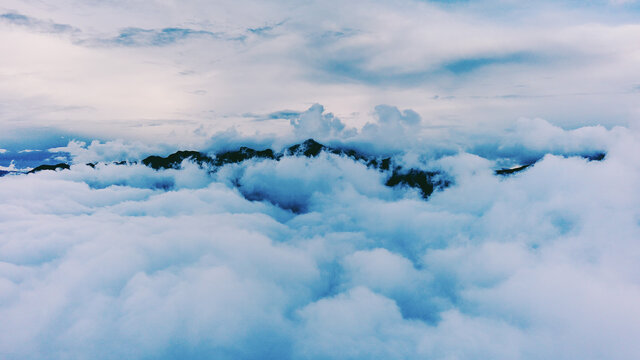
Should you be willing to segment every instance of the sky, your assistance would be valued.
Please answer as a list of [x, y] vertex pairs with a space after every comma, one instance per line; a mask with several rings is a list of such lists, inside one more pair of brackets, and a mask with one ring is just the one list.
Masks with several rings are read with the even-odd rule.
[[0, 123], [3, 142], [19, 138], [36, 143], [44, 141], [38, 131], [45, 128], [50, 136], [110, 140], [119, 138], [184, 146], [199, 145], [213, 134], [234, 127], [244, 133], [287, 133], [288, 120], [276, 114], [284, 112], [301, 112], [318, 102], [348, 125], [358, 128], [371, 121], [375, 106], [385, 104], [418, 112], [427, 126], [452, 129], [503, 128], [520, 118], [541, 118], [566, 129], [585, 125], [630, 126], [638, 115], [640, 36], [640, 5], [633, 1], [538, 1], [534, 3], [505, 0], [467, 1], [249, 1], [4, 1], [0, 8], [0, 70]]
[[[0, 12], [0, 358], [5, 359], [555, 359], [639, 359], [640, 320], [640, 1], [385, 0], [323, 1], [184, 1], [2, 0]], [[309, 138], [372, 158], [389, 158], [393, 166], [388, 172], [341, 154], [322, 152], [316, 157], [287, 155], [277, 160], [256, 158], [215, 168], [185, 160], [175, 168], [155, 170], [140, 163], [147, 155], [165, 156], [177, 150], [198, 150], [210, 156], [242, 146], [278, 151]], [[449, 182], [425, 199], [415, 187], [386, 185], [393, 171], [411, 170], [438, 175]], [[24, 174], [35, 166], [63, 162], [71, 169]], [[495, 170], [532, 164], [523, 171], [499, 177]]]

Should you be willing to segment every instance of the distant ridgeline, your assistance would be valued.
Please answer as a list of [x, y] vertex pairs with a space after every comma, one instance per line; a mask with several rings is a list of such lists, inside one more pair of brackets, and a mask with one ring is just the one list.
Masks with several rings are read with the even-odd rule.
[[451, 182], [440, 172], [415, 169], [404, 169], [400, 166], [394, 164], [390, 157], [382, 158], [366, 156], [351, 149], [342, 149], [329, 147], [321, 144], [312, 139], [305, 140], [305, 142], [288, 147], [282, 153], [276, 153], [270, 149], [258, 151], [247, 147], [241, 147], [237, 150], [220, 153], [212, 157], [196, 151], [179, 151], [166, 157], [150, 156], [142, 160], [143, 164], [157, 170], [164, 169], [178, 169], [183, 160], [188, 159], [202, 166], [208, 166], [214, 169], [228, 164], [239, 163], [254, 158], [278, 161], [284, 157], [291, 156], [317, 157], [320, 153], [324, 152], [347, 157], [363, 163], [367, 166], [391, 174], [384, 185], [391, 187], [400, 186], [406, 186], [418, 189], [424, 199], [428, 198], [436, 189], [441, 189], [449, 186]]
[[[239, 163], [252, 159], [262, 159], [274, 161], [278, 161], [284, 157], [295, 156], [316, 157], [323, 152], [347, 157], [364, 164], [368, 167], [388, 174], [385, 185], [391, 187], [401, 186], [414, 188], [420, 191], [422, 197], [426, 199], [436, 190], [443, 189], [451, 185], [453, 180], [446, 174], [439, 171], [426, 171], [414, 168], [405, 168], [395, 163], [391, 157], [378, 157], [368, 156], [351, 149], [336, 148], [322, 145], [311, 138], [301, 143], [293, 145], [278, 154], [271, 149], [257, 150], [247, 147], [240, 147], [238, 150], [223, 152], [210, 156], [204, 153], [195, 151], [178, 151], [165, 157], [157, 156], [149, 156], [142, 160], [142, 164], [156, 170], [167, 169], [179, 169], [183, 161], [187, 160], [197, 164], [201, 167], [211, 169], [212, 172], [225, 165]], [[495, 174], [501, 176], [508, 176], [525, 170], [536, 162], [532, 162], [521, 166], [496, 170]], [[64, 163], [52, 165], [41, 165], [27, 172], [32, 173], [47, 170], [62, 170], [69, 169], [71, 165]], [[595, 161], [600, 161], [606, 156], [603, 152], [590, 155], [583, 155], [584, 158]], [[0, 177], [18, 171], [0, 171]], [[127, 161], [113, 163], [119, 165], [127, 165]], [[95, 167], [98, 163], [87, 163], [88, 166]]]

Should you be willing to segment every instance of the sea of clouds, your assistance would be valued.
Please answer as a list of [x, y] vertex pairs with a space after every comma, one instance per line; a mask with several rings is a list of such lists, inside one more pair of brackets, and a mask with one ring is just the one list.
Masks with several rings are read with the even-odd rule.
[[[66, 152], [74, 160], [70, 170], [3, 176], [0, 186], [0, 359], [587, 359], [637, 359], [640, 355], [640, 192], [639, 133], [622, 127], [608, 128], [596, 126], [566, 130], [539, 119], [523, 119], [508, 128], [472, 134], [460, 132], [443, 139], [418, 131], [420, 119], [415, 112], [384, 105], [375, 109], [376, 119], [361, 129], [350, 129], [317, 104], [307, 111], [291, 118], [292, 137], [261, 140], [227, 132], [215, 136], [204, 150], [212, 151], [242, 143], [278, 149], [312, 135], [324, 142], [349, 146], [365, 153], [391, 155], [402, 165], [448, 173], [454, 184], [424, 200], [415, 189], [385, 187], [385, 174], [349, 158], [323, 153], [316, 158], [286, 157], [278, 161], [254, 159], [221, 167], [214, 172], [185, 160], [180, 169], [154, 170], [140, 164], [114, 165], [112, 161], [136, 161], [149, 154], [169, 154], [166, 148], [123, 141], [73, 143], [52, 153]], [[493, 173], [502, 164], [517, 165], [529, 159], [539, 160], [525, 171], [503, 178]], [[597, 151], [607, 152], [603, 161], [592, 161], [579, 156]], [[247, 194], [261, 194], [261, 200], [247, 200]], [[84, 163], [102, 161], [93, 168]]]
[[[640, 86], [640, 1], [634, 0], [445, 1], [441, 0], [264, 1], [260, 0], [147, 0], [143, 1], [3, 0], [0, 12], [0, 360], [97, 359], [640, 359], [640, 129], [638, 125]], [[255, 159], [214, 168], [184, 161], [178, 169], [153, 170], [139, 161], [150, 155], [166, 156], [177, 150], [197, 150], [211, 155], [245, 146], [279, 152], [310, 137], [332, 148], [353, 149], [371, 159], [391, 157], [394, 165], [442, 174], [451, 184], [423, 199], [418, 189], [385, 185], [391, 173], [327, 151], [316, 157], [286, 156], [279, 160]], [[21, 174], [42, 164], [70, 163], [71, 169]], [[526, 170], [502, 177], [495, 171], [534, 163]]]

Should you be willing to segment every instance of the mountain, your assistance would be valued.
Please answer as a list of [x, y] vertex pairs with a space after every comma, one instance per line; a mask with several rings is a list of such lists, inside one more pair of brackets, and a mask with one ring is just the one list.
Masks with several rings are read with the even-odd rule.
[[59, 164], [51, 165], [41, 165], [27, 172], [29, 174], [34, 173], [45, 170], [52, 170], [65, 169], [69, 169], [70, 167], [71, 166], [65, 163], [57, 163]]
[[[244, 146], [234, 150], [211, 154], [190, 150], [184, 150], [176, 152], [164, 157], [155, 155], [147, 157], [141, 160], [142, 164], [156, 170], [171, 169], [179, 169], [183, 161], [188, 160], [212, 172], [225, 165], [234, 164], [253, 159], [261, 159], [267, 161], [279, 161], [284, 157], [303, 157], [312, 158], [324, 153], [347, 157], [388, 175], [384, 184], [389, 187], [406, 187], [418, 189], [423, 199], [427, 199], [435, 191], [443, 189], [451, 185], [453, 181], [451, 177], [440, 171], [427, 171], [416, 168], [405, 168], [397, 163], [390, 157], [379, 157], [367, 155], [353, 149], [327, 146], [309, 138], [304, 142], [287, 147], [281, 152], [277, 153], [270, 149], [257, 150]], [[494, 171], [495, 175], [507, 176], [524, 171], [536, 163], [532, 162], [518, 167], [499, 169]], [[34, 173], [46, 170], [62, 170], [69, 169], [71, 165], [64, 163], [52, 165], [40, 165], [27, 173]], [[599, 161], [604, 159], [607, 154], [599, 152], [581, 156], [591, 161]], [[115, 165], [125, 165], [131, 163], [126, 161], [114, 162]], [[0, 176], [8, 175], [9, 171], [0, 171]], [[88, 166], [95, 167], [97, 163], [89, 163]]]
[[436, 172], [429, 172], [418, 169], [406, 169], [398, 165], [392, 166], [392, 161], [390, 157], [380, 158], [368, 156], [352, 149], [337, 148], [326, 146], [311, 138], [301, 143], [290, 146], [280, 153], [274, 153], [271, 149], [259, 150], [241, 146], [238, 150], [219, 153], [212, 157], [203, 153], [195, 151], [179, 151], [165, 157], [155, 156], [150, 156], [142, 160], [143, 164], [157, 170], [170, 168], [177, 169], [183, 161], [187, 159], [201, 166], [208, 166], [213, 169], [228, 164], [238, 163], [255, 158], [277, 161], [286, 156], [302, 156], [310, 158], [319, 156], [323, 152], [347, 157], [363, 163], [367, 166], [390, 174], [385, 184], [390, 187], [403, 186], [419, 189], [423, 198], [428, 198], [435, 190], [449, 186], [451, 182], [447, 180], [442, 180], [443, 174]]

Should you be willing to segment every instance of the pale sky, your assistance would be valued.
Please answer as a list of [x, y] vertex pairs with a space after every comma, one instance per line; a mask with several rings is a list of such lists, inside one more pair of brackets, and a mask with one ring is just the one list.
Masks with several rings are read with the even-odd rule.
[[280, 133], [290, 131], [289, 120], [272, 114], [284, 111], [302, 112], [318, 102], [350, 127], [359, 128], [371, 120], [375, 106], [385, 104], [419, 113], [423, 127], [467, 128], [506, 127], [522, 118], [540, 118], [566, 129], [595, 124], [633, 126], [640, 112], [640, 6], [634, 1], [547, 1], [523, 2], [504, 0], [470, 1], [258, 1], [80, 1], [62, 0], [24, 1], [4, 0], [0, 12], [0, 142], [24, 141], [24, 147], [48, 134], [106, 140], [121, 139], [189, 145], [200, 144], [215, 133], [234, 127], [244, 133]]

